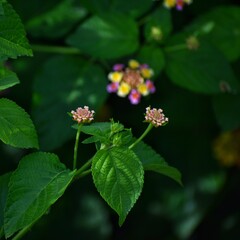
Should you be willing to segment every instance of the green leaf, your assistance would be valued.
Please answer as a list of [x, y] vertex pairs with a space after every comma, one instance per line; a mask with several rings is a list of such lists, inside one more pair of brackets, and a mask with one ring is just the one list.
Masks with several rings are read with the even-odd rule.
[[154, 70], [154, 74], [157, 75], [162, 71], [165, 65], [165, 57], [161, 49], [153, 46], [143, 46], [140, 50], [137, 59], [139, 59], [139, 61], [143, 63], [147, 63], [151, 69], [152, 68]]
[[161, 43], [165, 42], [172, 30], [172, 25], [171, 14], [169, 10], [163, 7], [156, 9], [154, 13], [149, 16], [148, 20], [144, 26], [144, 35], [147, 41], [150, 42], [154, 42]]
[[73, 123], [72, 119], [68, 116], [67, 112], [74, 110], [78, 107], [82, 107], [86, 105], [97, 112], [107, 97], [106, 86], [106, 77], [104, 71], [97, 65], [87, 63], [78, 57], [57, 56], [50, 59], [45, 63], [41, 72], [34, 81], [34, 104], [33, 115], [39, 135], [41, 148], [47, 150], [53, 149], [60, 146], [74, 136], [74, 132], [70, 127]]
[[181, 174], [176, 168], [169, 166], [162, 156], [157, 153], [148, 145], [141, 141], [132, 149], [141, 161], [144, 168], [144, 170], [150, 170], [162, 174], [171, 178], [181, 185], [182, 185], [181, 176]]
[[4, 15], [4, 10], [2, 4], [2, 2], [0, 2], [0, 16]]
[[6, 2], [3, 2], [2, 4], [4, 12], [4, 15], [0, 15], [0, 56], [15, 58], [19, 56], [25, 55], [26, 56], [32, 56], [32, 52], [28, 43], [23, 25], [19, 17], [16, 13], [11, 6], [11, 5]]
[[92, 17], [79, 26], [75, 33], [74, 33], [67, 39], [67, 43], [75, 47], [79, 48], [82, 52], [98, 58], [104, 58], [108, 59], [121, 57], [134, 52], [138, 47], [138, 28], [136, 22], [130, 18], [126, 16], [122, 15], [106, 15], [102, 16], [103, 17], [95, 16]]
[[166, 71], [169, 78], [176, 84], [189, 90], [202, 93], [211, 94], [219, 93], [223, 91], [222, 86], [225, 84], [230, 92], [236, 92], [240, 90], [239, 84], [236, 78], [230, 65], [220, 51], [214, 47], [201, 40], [199, 49], [195, 50], [188, 50], [187, 48], [183, 48], [178, 50], [174, 47], [180, 44], [185, 42], [184, 35], [178, 35], [171, 42], [169, 47], [165, 49], [166, 57]]
[[4, 211], [6, 203], [8, 190], [8, 184], [10, 179], [11, 173], [8, 173], [1, 176], [0, 177], [0, 239], [3, 236], [4, 232], [3, 226], [4, 220], [3, 215], [4, 217]]
[[10, 100], [6, 99], [0, 99], [0, 138], [4, 143], [15, 147], [24, 148], [38, 148], [38, 140], [35, 128], [28, 114], [19, 106], [14, 102]]
[[47, 12], [45, 12], [41, 15], [35, 17], [28, 22], [26, 26], [27, 31], [31, 34], [36, 37], [47, 38], [58, 38], [63, 36], [69, 32], [74, 26], [79, 21], [87, 15], [86, 10], [81, 7], [73, 0], [66, 0], [61, 2], [57, 5], [51, 10]]
[[1, 66], [1, 63], [0, 66], [0, 91], [6, 89], [15, 85], [19, 83], [20, 83], [20, 82], [16, 74], [13, 72]]
[[69, 170], [61, 163], [56, 155], [48, 153], [39, 152], [37, 153], [33, 153], [26, 156], [21, 160], [18, 167], [11, 177], [9, 185], [9, 189], [4, 218], [4, 230], [7, 238], [16, 232], [32, 224], [40, 218], [44, 214], [45, 214], [49, 207], [59, 199], [63, 194], [65, 190], [70, 183], [74, 176], [74, 173]]
[[99, 1], [91, 0], [82, 0], [81, 3], [90, 11], [95, 14], [99, 14], [101, 15], [106, 13], [106, 12], [123, 13], [127, 14], [128, 16], [137, 17], [138, 17], [144, 13], [149, 10], [149, 9], [153, 3], [152, 1], [144, 0], [133, 0], [129, 1], [115, 0], [114, 1], [110, 0], [97, 0]]
[[96, 187], [100, 194], [109, 205], [118, 213], [119, 217], [119, 225], [122, 225], [127, 215], [133, 206], [140, 195], [142, 190], [144, 179], [144, 173], [143, 168], [141, 163], [133, 151], [127, 148], [123, 147], [113, 147], [109, 149], [103, 149], [98, 151], [93, 158], [92, 167], [92, 171], [94, 183]]
[[206, 25], [208, 23], [213, 23], [213, 27], [211, 31], [207, 34], [203, 35], [203, 39], [206, 39], [221, 50], [227, 58], [229, 60], [233, 61], [238, 59], [240, 55], [240, 7], [234, 6], [222, 6], [213, 9], [205, 14], [201, 14], [199, 18], [198, 18], [185, 29], [189, 32], [194, 32], [198, 33], [202, 26]]
[[221, 94], [223, 95], [218, 95], [213, 97], [213, 106], [217, 121], [222, 130], [227, 131], [235, 130], [239, 128], [240, 126], [240, 95], [238, 94], [234, 95], [230, 94]]

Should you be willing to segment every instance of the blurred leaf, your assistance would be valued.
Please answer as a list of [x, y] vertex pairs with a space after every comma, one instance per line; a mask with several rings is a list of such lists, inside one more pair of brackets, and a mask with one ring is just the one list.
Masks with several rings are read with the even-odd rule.
[[121, 57], [134, 52], [138, 47], [138, 28], [136, 23], [130, 18], [126, 16], [122, 15], [109, 15], [105, 14], [105, 15], [101, 17], [95, 16], [92, 17], [79, 26], [75, 33], [74, 33], [67, 39], [67, 43], [71, 45], [80, 49], [81, 51], [94, 57], [107, 58], [107, 59]]
[[220, 6], [222, 7], [215, 8], [207, 13], [202, 15], [198, 18], [186, 28], [186, 31], [191, 32], [189, 31], [198, 33], [202, 26], [208, 23], [213, 23], [214, 27], [208, 34], [201, 36], [205, 39], [208, 40], [222, 51], [227, 58], [229, 60], [233, 61], [238, 59], [240, 55], [240, 7], [234, 6]]
[[121, 12], [131, 16], [134, 17], [138, 17], [142, 15], [144, 13], [149, 10], [149, 9], [153, 3], [152, 1], [146, 0], [135, 0], [127, 1], [117, 0], [113, 0], [115, 1], [111, 1], [111, 11]]
[[227, 94], [218, 95], [213, 97], [213, 106], [217, 121], [221, 128], [225, 131], [234, 130], [238, 128], [240, 128], [240, 95], [238, 94], [234, 95], [228, 94]]
[[49, 150], [60, 146], [72, 137], [74, 136], [74, 132], [71, 128], [72, 122], [71, 118], [66, 113], [74, 110], [78, 107], [82, 107], [87, 104], [91, 109], [98, 110], [104, 102], [107, 95], [106, 88], [106, 78], [102, 69], [96, 65], [86, 63], [78, 57], [72, 57], [58, 56], [50, 59], [45, 63], [41, 72], [34, 81], [34, 104], [33, 115], [39, 134], [41, 148]]
[[3, 236], [4, 232], [3, 225], [4, 221], [3, 217], [4, 215], [4, 211], [6, 203], [8, 190], [8, 184], [10, 179], [11, 173], [8, 173], [1, 176], [0, 177], [0, 239]]
[[7, 57], [15, 58], [22, 55], [31, 56], [32, 56], [32, 52], [26, 38], [26, 34], [23, 26], [19, 17], [16, 13], [11, 6], [11, 5], [6, 2], [3, 2], [2, 4], [4, 12], [4, 15], [0, 15], [0, 56]]
[[2, 66], [1, 62], [0, 65], [0, 91], [6, 89], [15, 85], [19, 83], [20, 83], [18, 78], [16, 74], [13, 72]]
[[[222, 92], [227, 91], [231, 92], [235, 92], [239, 91], [239, 84], [236, 78], [230, 65], [220, 51], [219, 51], [214, 47], [208, 44], [203, 41], [200, 42], [200, 47], [195, 50], [188, 50], [187, 48], [183, 48], [178, 50], [174, 48], [185, 41], [184, 35], [177, 35], [171, 43], [170, 47], [166, 48], [165, 50], [167, 62], [166, 67], [166, 71], [169, 78], [176, 84], [189, 90], [202, 93], [213, 94]], [[223, 84], [227, 89], [223, 89]]]
[[163, 53], [161, 49], [156, 47], [150, 46], [143, 46], [140, 50], [139, 54], [137, 58], [143, 63], [150, 65], [148, 66], [154, 70], [154, 74], [157, 75], [162, 71], [165, 65], [165, 58]]
[[26, 28], [33, 36], [37, 37], [58, 38], [63, 36], [71, 30], [76, 23], [81, 19], [86, 16], [86, 10], [77, 5], [75, 0], [64, 0], [57, 5], [51, 10], [33, 18], [27, 23]]
[[56, 155], [48, 153], [39, 152], [37, 153], [33, 153], [26, 156], [21, 160], [18, 167], [11, 177], [9, 185], [9, 191], [5, 210], [4, 221], [4, 226], [5, 234], [7, 238], [16, 232], [32, 224], [40, 218], [48, 209], [48, 208], [60, 198], [71, 181], [73, 179], [74, 173], [69, 170], [61, 163]]
[[4, 10], [2, 4], [2, 2], [0, 2], [0, 16], [3, 15], [4, 15]]
[[1, 124], [0, 133], [0, 138], [4, 143], [15, 147], [24, 148], [38, 148], [38, 140], [35, 128], [28, 114], [19, 106], [14, 102], [10, 100], [1, 98], [0, 101], [0, 126]]
[[132, 17], [138, 17], [147, 11], [148, 11], [152, 4], [153, 4], [152, 1], [144, 0], [134, 0], [130, 1], [114, 0], [97, 0], [99, 1], [91, 0], [82, 0], [81, 3], [90, 11], [95, 14], [102, 15], [102, 14], [106, 14], [106, 12], [124, 13]]
[[141, 141], [135, 146], [134, 146], [133, 150], [137, 156], [138, 156], [142, 163], [144, 168], [144, 170], [150, 170], [162, 174], [171, 178], [181, 185], [182, 185], [181, 176], [181, 174], [176, 168], [169, 166], [162, 156], [157, 153], [148, 145]]
[[147, 41], [150, 42], [154, 42], [161, 43], [165, 42], [172, 30], [172, 26], [171, 13], [167, 8], [161, 7], [149, 16], [148, 20], [144, 26], [144, 35]]
[[133, 206], [140, 195], [142, 190], [144, 179], [144, 173], [143, 168], [141, 163], [133, 151], [123, 147], [113, 147], [109, 149], [103, 149], [98, 151], [93, 158], [92, 167], [92, 171], [94, 183], [96, 187], [100, 194], [109, 205], [118, 213], [119, 217], [119, 225], [122, 225], [127, 215]]

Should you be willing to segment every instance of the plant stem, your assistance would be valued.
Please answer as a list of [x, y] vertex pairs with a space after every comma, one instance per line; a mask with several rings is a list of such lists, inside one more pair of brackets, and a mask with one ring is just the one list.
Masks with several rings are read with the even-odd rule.
[[79, 141], [80, 134], [82, 125], [81, 123], [78, 127], [78, 128], [76, 136], [75, 144], [74, 149], [74, 153], [73, 166], [73, 170], [76, 169], [77, 165], [77, 156]]
[[187, 45], [185, 44], [178, 44], [180, 45], [176, 45], [164, 48], [165, 51], [169, 52], [182, 50], [187, 49]]
[[153, 127], [153, 126], [150, 122], [148, 126], [142, 135], [131, 145], [130, 144], [129, 149], [131, 149], [141, 141], [149, 132]]
[[81, 168], [76, 171], [74, 180], [75, 180], [83, 176], [88, 175], [83, 173], [87, 173], [86, 172], [90, 173], [87, 171], [91, 171], [91, 169], [85, 170], [91, 165], [92, 161], [92, 158], [88, 160]]
[[54, 46], [47, 45], [43, 45], [33, 44], [32, 46], [31, 44], [31, 49], [32, 47], [33, 51], [40, 52], [57, 53], [62, 54], [79, 54], [81, 53], [79, 49], [70, 47]]

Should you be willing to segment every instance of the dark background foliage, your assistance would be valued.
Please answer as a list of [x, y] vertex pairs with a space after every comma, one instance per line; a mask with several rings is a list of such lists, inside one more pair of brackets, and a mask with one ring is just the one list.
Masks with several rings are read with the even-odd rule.
[[[170, 120], [166, 127], [156, 129], [147, 136], [146, 141], [170, 163], [182, 172], [184, 187], [180, 187], [172, 180], [151, 172], [145, 175], [144, 191], [122, 227], [118, 227], [116, 215], [99, 196], [89, 176], [73, 184], [66, 193], [33, 228], [23, 239], [102, 239], [106, 240], [135, 239], [149, 240], [160, 239], [168, 240], [173, 239], [239, 239], [240, 209], [240, 198], [239, 187], [240, 179], [239, 168], [235, 166], [228, 168], [218, 163], [213, 150], [213, 142], [223, 131], [236, 131], [240, 126], [240, 97], [239, 93], [240, 65], [240, 11], [237, 0], [194, 0], [190, 6], [185, 6], [184, 11], [167, 10], [162, 7], [162, 1], [142, 0], [138, 1], [84, 0], [45, 1], [35, 0], [26, 2], [11, 0], [10, 3], [23, 21], [34, 56], [21, 58], [7, 62], [9, 68], [17, 74], [21, 84], [0, 93], [2, 97], [12, 99], [30, 113], [36, 126], [40, 142], [40, 150], [55, 152], [67, 166], [71, 168], [75, 132], [71, 127], [72, 123], [67, 113], [79, 106], [88, 105], [96, 110], [96, 121], [107, 121], [112, 118], [131, 128], [135, 136], [140, 135], [146, 126], [142, 123], [146, 106], [161, 107]], [[107, 76], [113, 64], [120, 62], [126, 63], [131, 57], [149, 64], [155, 72], [156, 93], [143, 99], [139, 105], [133, 106], [129, 101], [106, 92]], [[14, 170], [22, 156], [30, 151], [16, 149], [0, 143], [1, 158], [0, 167], [1, 174]], [[174, 46], [185, 44], [185, 39], [196, 32], [201, 46], [196, 50], [174, 50]], [[94, 154], [93, 146], [81, 145], [79, 156], [83, 162]], [[163, 35], [160, 41], [151, 36], [151, 26], [160, 26]], [[215, 27], [209, 32], [203, 29], [213, 22]]]

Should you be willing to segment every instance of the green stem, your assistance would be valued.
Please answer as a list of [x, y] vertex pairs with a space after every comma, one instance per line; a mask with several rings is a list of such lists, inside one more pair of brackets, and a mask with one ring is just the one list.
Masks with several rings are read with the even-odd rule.
[[180, 45], [176, 45], [164, 48], [165, 51], [169, 52], [182, 50], [187, 49], [187, 45], [185, 44], [178, 44]]
[[46, 52], [51, 53], [68, 54], [79, 54], [81, 53], [79, 49], [70, 47], [55, 46], [43, 45], [34, 44], [32, 45], [31, 46], [32, 50], [38, 52]]
[[86, 169], [90, 166], [92, 162], [92, 158], [88, 160], [81, 168], [76, 171], [75, 175], [74, 180], [79, 179], [77, 178], [84, 176], [82, 174], [86, 172], [91, 171], [91, 169], [87, 170]]
[[75, 144], [74, 148], [74, 152], [73, 165], [73, 169], [76, 169], [77, 165], [77, 156], [79, 141], [80, 134], [82, 125], [79, 125], [78, 128], [76, 136]]
[[153, 127], [153, 126], [150, 122], [148, 126], [142, 135], [131, 145], [130, 144], [129, 149], [131, 149], [141, 141], [149, 132]]

